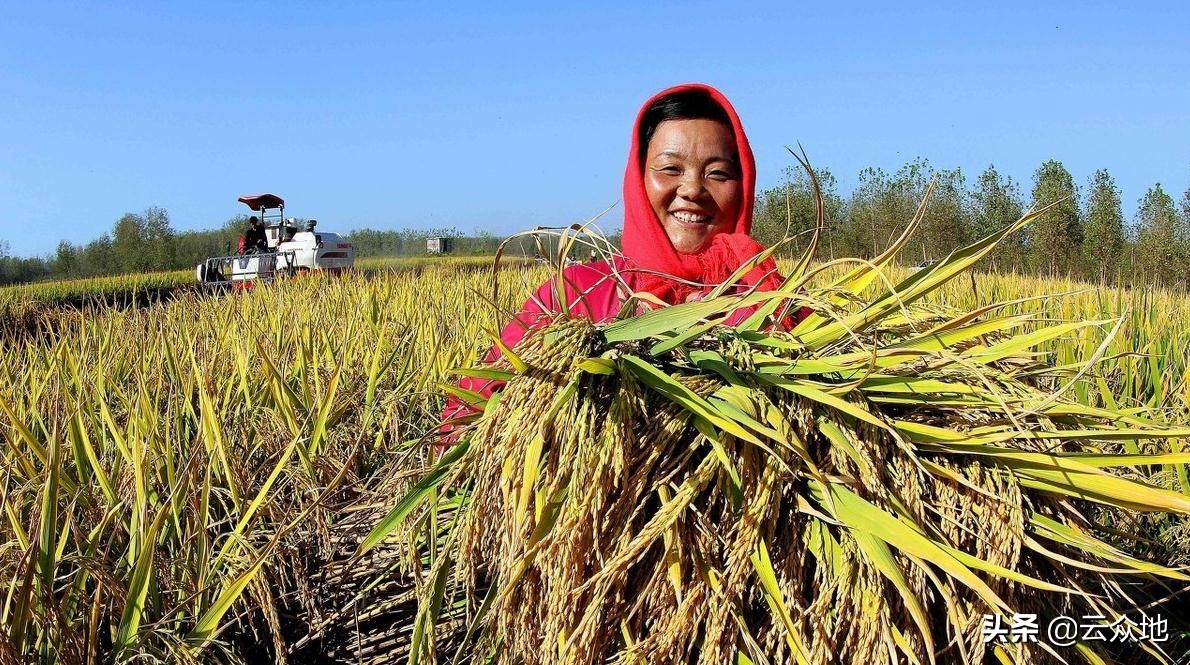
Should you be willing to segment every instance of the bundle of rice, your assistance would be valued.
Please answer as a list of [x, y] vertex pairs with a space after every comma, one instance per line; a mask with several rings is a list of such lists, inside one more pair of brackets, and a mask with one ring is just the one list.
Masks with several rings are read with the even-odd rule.
[[[1184, 588], [1187, 574], [1132, 557], [1096, 523], [1103, 512], [1120, 524], [1138, 510], [1190, 514], [1190, 498], [1117, 475], [1112, 467], [1189, 462], [1190, 453], [1108, 454], [1118, 442], [1185, 438], [1190, 430], [1161, 427], [1132, 412], [1090, 407], [1062, 397], [1086, 368], [1049, 367], [1035, 350], [1047, 341], [1101, 321], [1027, 327], [1028, 317], [1003, 313], [1005, 303], [959, 313], [922, 305], [921, 297], [966, 270], [1027, 218], [894, 285], [881, 283], [883, 268], [914, 231], [914, 222], [889, 251], [823, 288], [809, 288], [808, 253], [780, 292], [714, 297], [597, 327], [582, 320], [560, 320], [530, 336], [495, 369], [476, 370], [477, 375], [508, 380], [465, 437], [378, 522], [359, 551], [403, 542], [417, 573], [417, 613], [409, 639], [410, 662], [539, 663], [918, 663], [1051, 662], [1075, 656], [1100, 663], [1101, 644], [1081, 642], [1068, 650], [1049, 645], [1045, 633], [1018, 643], [984, 639], [984, 615], [1038, 614], [1041, 627], [1049, 617], [1096, 614], [1112, 620], [1133, 609], [1129, 587], [1159, 579]], [[816, 312], [788, 333], [769, 329], [785, 309], [809, 304]], [[756, 304], [758, 313], [736, 328], [717, 325], [728, 312]], [[1159, 644], [1137, 645], [1160, 659]], [[880, 295], [860, 300], [874, 286]]]

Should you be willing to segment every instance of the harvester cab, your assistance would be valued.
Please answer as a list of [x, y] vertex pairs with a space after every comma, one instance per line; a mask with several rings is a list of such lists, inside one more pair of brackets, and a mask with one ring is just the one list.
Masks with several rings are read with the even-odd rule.
[[260, 251], [245, 247], [244, 236], [239, 239], [238, 254], [208, 258], [196, 267], [196, 276], [203, 285], [229, 285], [235, 288], [249, 288], [253, 282], [315, 271], [338, 274], [354, 265], [354, 251], [352, 245], [335, 233], [315, 231], [317, 220], [299, 220], [284, 217], [284, 199], [273, 194], [242, 195], [237, 199], [256, 213], [264, 227], [267, 249]]

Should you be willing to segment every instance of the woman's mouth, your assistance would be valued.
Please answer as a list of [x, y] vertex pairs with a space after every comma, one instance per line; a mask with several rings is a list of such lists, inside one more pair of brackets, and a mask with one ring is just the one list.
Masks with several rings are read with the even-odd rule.
[[713, 219], [712, 215], [699, 214], [687, 211], [671, 211], [670, 216], [676, 221], [684, 225], [703, 225], [711, 223]]

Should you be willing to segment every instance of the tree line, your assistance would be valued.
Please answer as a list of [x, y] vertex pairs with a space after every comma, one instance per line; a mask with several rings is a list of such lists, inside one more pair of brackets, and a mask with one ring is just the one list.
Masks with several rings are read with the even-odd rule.
[[229, 243], [240, 235], [246, 225], [246, 217], [232, 218], [220, 229], [196, 231], [176, 231], [172, 228], [167, 211], [158, 207], [151, 207], [140, 213], [127, 213], [116, 221], [112, 230], [85, 244], [77, 245], [65, 240], [60, 241], [54, 253], [47, 257], [20, 258], [8, 256], [4, 246], [0, 244], [0, 284], [27, 282], [45, 279], [66, 279], [172, 270], [193, 266], [207, 256], [225, 254], [232, 247]]
[[[1159, 183], [1146, 190], [1130, 223], [1123, 218], [1120, 189], [1105, 168], [1094, 172], [1081, 187], [1059, 160], [1046, 161], [1034, 172], [1028, 198], [1018, 183], [989, 165], [971, 184], [959, 169], [939, 169], [919, 158], [890, 173], [878, 168], [864, 168], [853, 191], [845, 197], [838, 192], [837, 180], [828, 168], [818, 170], [826, 222], [816, 258], [827, 260], [848, 256], [870, 258], [888, 246], [913, 216], [931, 183], [934, 187], [919, 230], [902, 253], [902, 260], [915, 263], [939, 260], [949, 252], [1018, 220], [1026, 210], [1053, 204], [1022, 232], [1009, 236], [991, 256], [991, 269], [1129, 285], [1147, 284], [1190, 289], [1190, 189], [1177, 200]], [[63, 239], [51, 256], [24, 258], [9, 255], [6, 244], [0, 238], [0, 284], [191, 268], [207, 257], [231, 253], [247, 225], [247, 216], [233, 217], [216, 230], [175, 231], [164, 208], [153, 208], [119, 217], [110, 232], [79, 246]], [[808, 175], [793, 167], [786, 170], [780, 183], [757, 194], [753, 235], [768, 246], [790, 233], [794, 240], [782, 252], [792, 256], [805, 247], [815, 223], [815, 203]], [[386, 230], [362, 229], [344, 234], [359, 257], [424, 255], [427, 237], [452, 237], [453, 254], [495, 254], [502, 238], [483, 231], [467, 236], [454, 228]], [[532, 242], [513, 242], [505, 249], [510, 254], [533, 254]]]
[[[989, 166], [970, 185], [961, 170], [935, 169], [927, 160], [917, 159], [890, 174], [878, 168], [863, 169], [854, 190], [845, 198], [838, 193], [836, 179], [828, 168], [817, 171], [824, 204], [825, 226], [816, 255], [822, 260], [844, 257], [872, 258], [891, 243], [912, 217], [931, 183], [934, 187], [917, 232], [902, 253], [902, 260], [917, 264], [942, 259], [950, 252], [1018, 220], [1028, 210], [1047, 209], [1020, 232], [1008, 236], [991, 255], [991, 269], [1052, 277], [1057, 276], [1121, 285], [1155, 285], [1184, 289], [1190, 287], [1190, 188], [1176, 201], [1159, 182], [1146, 190], [1130, 223], [1124, 219], [1119, 188], [1106, 168], [1095, 171], [1081, 187], [1059, 160], [1048, 160], [1035, 170], [1027, 199], [1016, 181]], [[816, 208], [809, 177], [800, 169], [788, 168], [781, 183], [758, 194], [752, 235], [767, 246], [790, 234], [794, 239], [783, 253], [796, 255], [806, 246], [816, 222]]]
[[[51, 256], [23, 258], [9, 255], [7, 243], [0, 239], [0, 284], [22, 283], [42, 280], [67, 279], [174, 270], [192, 268], [208, 257], [233, 254], [248, 225], [248, 215], [235, 216], [216, 229], [193, 231], [177, 231], [172, 228], [167, 211], [156, 206], [139, 213], [127, 213], [116, 221], [112, 230], [85, 244], [77, 245], [63, 239]], [[426, 254], [428, 237], [452, 237], [452, 252], [462, 254], [494, 254], [502, 239], [483, 231], [468, 237], [455, 228], [376, 230], [366, 228], [347, 233], [343, 237], [354, 246], [357, 257], [374, 256], [413, 256]]]

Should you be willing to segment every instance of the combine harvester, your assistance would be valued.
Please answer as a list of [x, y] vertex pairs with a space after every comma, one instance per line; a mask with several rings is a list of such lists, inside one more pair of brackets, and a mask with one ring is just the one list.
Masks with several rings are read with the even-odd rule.
[[241, 195], [237, 200], [259, 214], [267, 239], [268, 251], [257, 251], [245, 247], [245, 239], [241, 235], [237, 254], [207, 258], [196, 267], [196, 278], [204, 286], [229, 286], [235, 289], [250, 289], [255, 282], [319, 271], [331, 274], [338, 274], [354, 265], [354, 249], [336, 233], [315, 232], [316, 220], [308, 220], [299, 225], [296, 220], [284, 217], [284, 199], [273, 194]]

